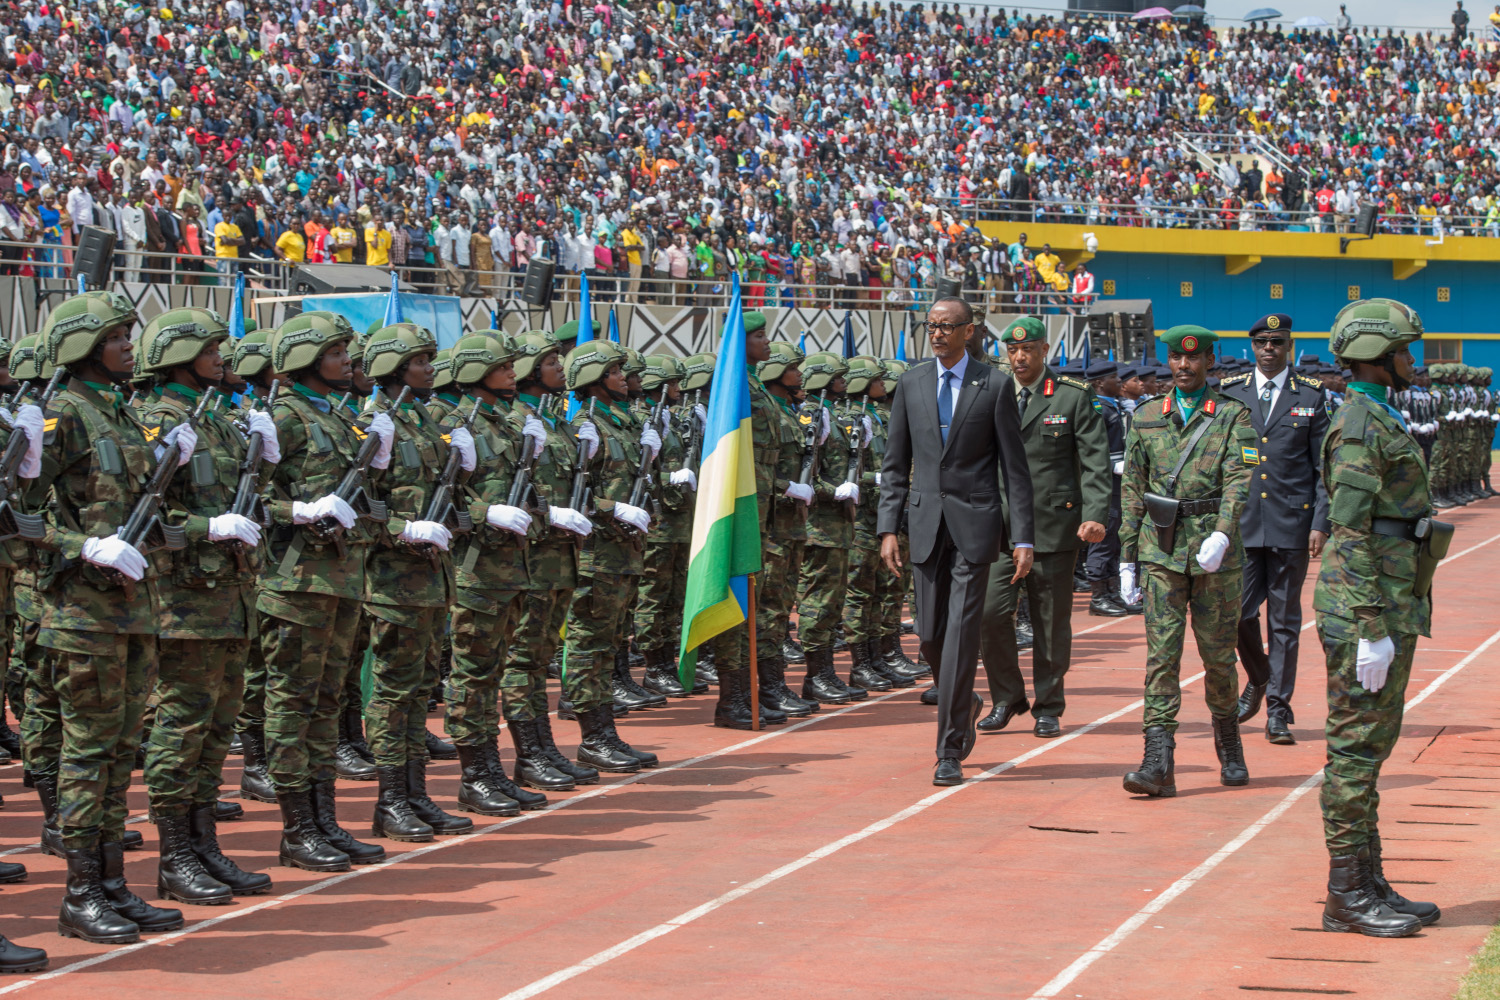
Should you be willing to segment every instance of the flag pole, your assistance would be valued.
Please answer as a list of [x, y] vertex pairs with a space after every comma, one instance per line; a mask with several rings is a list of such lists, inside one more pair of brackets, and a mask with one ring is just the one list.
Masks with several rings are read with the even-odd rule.
[[748, 632], [749, 685], [752, 719], [752, 731], [759, 731], [761, 727], [761, 714], [758, 696], [758, 670], [755, 585], [755, 575], [750, 573], [747, 577], [748, 593], [747, 618], [746, 625]]

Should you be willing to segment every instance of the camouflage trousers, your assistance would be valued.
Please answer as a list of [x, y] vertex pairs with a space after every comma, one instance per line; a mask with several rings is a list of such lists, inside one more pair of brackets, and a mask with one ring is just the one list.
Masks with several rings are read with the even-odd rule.
[[267, 678], [267, 673], [262, 645], [256, 638], [249, 642], [244, 669], [240, 712], [234, 727], [240, 731], [260, 728], [264, 726]]
[[842, 619], [848, 584], [850, 550], [843, 548], [809, 545], [804, 546], [800, 575], [798, 635], [805, 650], [833, 649], [836, 630]]
[[[361, 601], [324, 594], [305, 593], [294, 595], [299, 622], [286, 619], [262, 606], [260, 640], [267, 673], [264, 726], [268, 774], [277, 791], [299, 792], [308, 790], [313, 783], [336, 779], [335, 752], [341, 688], [358, 629]], [[289, 611], [293, 602], [277, 605]]]
[[674, 656], [680, 643], [681, 616], [685, 595], [690, 542], [658, 542], [648, 540], [635, 611], [635, 633], [637, 644], [642, 651], [668, 647]]
[[758, 658], [777, 657], [789, 632], [791, 612], [796, 602], [796, 587], [805, 543], [799, 540], [778, 542], [764, 546], [762, 571], [756, 577]]
[[12, 667], [19, 666], [24, 678], [23, 697], [26, 709], [19, 719], [23, 761], [26, 770], [37, 776], [56, 777], [62, 743], [62, 720], [61, 709], [54, 683], [54, 674], [49, 660], [52, 653], [36, 643], [39, 627], [36, 623], [17, 616], [12, 634]]
[[879, 590], [882, 576], [889, 574], [880, 561], [879, 541], [872, 535], [856, 528], [854, 545], [849, 554], [846, 598], [843, 613], [846, 638], [850, 643], [881, 639], [881, 611]]
[[[19, 724], [24, 718], [26, 672], [22, 660], [14, 654], [14, 637], [20, 621], [17, 615], [7, 615], [0, 619], [0, 671], [4, 671], [0, 681], [3, 685], [3, 696]], [[0, 701], [0, 712], [4, 711], [5, 703]]]
[[361, 602], [361, 610], [347, 665], [342, 675], [340, 701], [340, 713], [352, 707], [363, 713], [366, 700], [364, 681], [364, 666], [370, 650], [373, 628], [373, 620], [365, 605]]
[[366, 736], [377, 766], [403, 766], [409, 762], [426, 761], [426, 716], [428, 699], [438, 676], [436, 657], [430, 654], [439, 644], [448, 612], [442, 607], [400, 607], [372, 604], [367, 606], [373, 621], [371, 632], [371, 694], [365, 706]]
[[1327, 849], [1332, 857], [1354, 854], [1378, 834], [1377, 817], [1379, 798], [1377, 783], [1383, 762], [1390, 756], [1401, 731], [1405, 696], [1417, 643], [1417, 635], [1391, 634], [1396, 650], [1386, 683], [1379, 692], [1369, 692], [1356, 681], [1357, 638], [1351, 625], [1319, 616], [1318, 631], [1325, 652], [1328, 680], [1327, 757], [1320, 796]]
[[608, 705], [613, 701], [611, 681], [617, 647], [628, 641], [627, 618], [640, 577], [629, 574], [580, 574], [578, 590], [574, 591], [572, 605], [567, 616], [563, 681], [563, 695], [581, 712]]
[[186, 816], [193, 806], [217, 801], [223, 766], [241, 703], [245, 665], [251, 642], [243, 638], [205, 640], [163, 638], [159, 639], [159, 671], [154, 700], [156, 708], [154, 724], [147, 742], [144, 778], [154, 812], [159, 816]]
[[126, 798], [141, 736], [142, 715], [157, 672], [157, 638], [153, 635], [122, 635], [42, 628], [36, 640], [50, 651], [43, 661], [50, 666], [63, 726], [57, 781], [58, 820], [65, 849], [81, 850], [122, 839], [127, 812]]
[[532, 590], [523, 593], [519, 609], [519, 620], [512, 643], [512, 651], [500, 681], [502, 710], [505, 720], [529, 721], [548, 713], [547, 669], [561, 642], [562, 627], [567, 618], [574, 591], [566, 590]]
[[891, 574], [883, 569], [878, 579], [881, 605], [881, 637], [900, 637], [904, 610], [912, 593], [912, 576], [908, 537], [904, 534], [897, 535], [902, 567], [900, 574]]
[[500, 730], [499, 690], [522, 606], [522, 591], [474, 591], [460, 590], [452, 614], [453, 666], [445, 687], [445, 721], [447, 734], [459, 745], [483, 745], [497, 738]]
[[1243, 574], [1238, 569], [1204, 575], [1185, 575], [1151, 563], [1142, 563], [1146, 631], [1148, 644], [1143, 727], [1161, 726], [1174, 733], [1181, 704], [1180, 668], [1189, 616], [1199, 655], [1205, 670], [1205, 696], [1211, 715], [1232, 716], [1237, 713], [1238, 682], [1236, 670], [1236, 646]]

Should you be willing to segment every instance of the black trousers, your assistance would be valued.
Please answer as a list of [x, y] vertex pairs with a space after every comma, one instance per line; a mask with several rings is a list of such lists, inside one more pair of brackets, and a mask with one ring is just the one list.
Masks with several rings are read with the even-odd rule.
[[1121, 552], [1119, 533], [1122, 523], [1122, 513], [1121, 476], [1113, 476], [1113, 487], [1107, 518], [1105, 539], [1088, 545], [1086, 558], [1087, 574], [1090, 581], [1109, 580], [1113, 586], [1119, 575], [1119, 559]]
[[1064, 677], [1071, 662], [1073, 589], [1072, 570], [1076, 556], [1075, 551], [1045, 553], [1035, 551], [1032, 571], [1018, 584], [1010, 583], [1015, 570], [1012, 554], [1004, 551], [990, 569], [982, 632], [981, 649], [991, 695], [995, 706], [1018, 706], [1026, 704], [1026, 691], [1015, 634], [1015, 618], [1018, 596], [1023, 587], [1027, 596], [1033, 629], [1032, 668], [1035, 697], [1029, 706], [1033, 716], [1061, 717], [1065, 710]]
[[[1251, 682], [1267, 685], [1267, 712], [1282, 712], [1289, 723], [1294, 721], [1290, 700], [1294, 691], [1302, 616], [1300, 598], [1309, 562], [1307, 548], [1246, 547], [1243, 575], [1241, 619], [1238, 628], [1238, 654]], [[1260, 613], [1262, 603], [1266, 608], [1268, 641], [1263, 640]]]
[[981, 628], [987, 589], [989, 564], [968, 562], [956, 548], [944, 522], [939, 528], [939, 537], [932, 554], [925, 562], [914, 564], [914, 581], [921, 654], [932, 667], [938, 695], [938, 734], [935, 757], [959, 757], [970, 716], [980, 647]]

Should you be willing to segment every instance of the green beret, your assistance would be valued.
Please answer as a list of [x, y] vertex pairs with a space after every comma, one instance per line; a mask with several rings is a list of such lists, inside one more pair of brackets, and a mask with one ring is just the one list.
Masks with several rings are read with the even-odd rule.
[[1002, 333], [999, 338], [1002, 343], [1046, 342], [1047, 336], [1045, 325], [1039, 318], [1028, 316], [1015, 319]]
[[765, 328], [767, 324], [766, 316], [763, 312], [757, 311], [743, 312], [743, 319], [745, 331], [748, 334]]
[[248, 317], [244, 319], [244, 332], [247, 334], [258, 330], [258, 321], [253, 317]]
[[[578, 338], [580, 325], [579, 320], [573, 320], [565, 323], [555, 329], [551, 335], [555, 342], [561, 343]], [[593, 334], [596, 339], [601, 335], [603, 328], [600, 321], [592, 321]]]
[[1171, 352], [1190, 354], [1202, 352], [1211, 353], [1211, 349], [1218, 339], [1217, 334], [1201, 326], [1190, 324], [1185, 324], [1169, 328], [1161, 338]]

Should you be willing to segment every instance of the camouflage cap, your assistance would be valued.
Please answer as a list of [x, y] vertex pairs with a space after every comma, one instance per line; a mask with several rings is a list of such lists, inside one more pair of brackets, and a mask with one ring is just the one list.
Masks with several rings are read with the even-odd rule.
[[781, 378], [785, 371], [802, 363], [805, 356], [793, 343], [782, 341], [774, 341], [769, 346], [769, 358], [757, 364], [757, 375], [763, 382], [770, 382]]
[[45, 354], [41, 347], [41, 338], [39, 334], [33, 334], [21, 338], [15, 342], [9, 353], [8, 370], [11, 377], [19, 381], [33, 381], [51, 378], [55, 367], [46, 360]]
[[451, 352], [447, 349], [440, 349], [435, 354], [431, 362], [434, 370], [433, 390], [451, 387], [453, 383], [451, 364]]
[[488, 330], [468, 335], [458, 341], [451, 351], [450, 380], [466, 385], [479, 383], [494, 369], [516, 358], [516, 345], [508, 335], [496, 330]]
[[613, 342], [595, 339], [581, 344], [569, 351], [564, 361], [566, 385], [571, 392], [588, 387], [603, 378], [612, 366], [619, 365], [623, 368], [626, 358], [625, 350]]
[[270, 331], [256, 330], [248, 333], [234, 344], [232, 363], [234, 372], [242, 378], [249, 378], [260, 374], [271, 362]]
[[803, 387], [810, 392], [816, 392], [829, 387], [835, 379], [845, 376], [849, 370], [849, 366], [841, 356], [832, 352], [817, 352], [807, 356], [802, 365]]
[[7, 363], [12, 349], [12, 343], [7, 339], [0, 335], [0, 363]]
[[627, 375], [633, 374], [639, 376], [644, 374], [646, 364], [644, 356], [634, 348], [622, 347], [625, 357], [623, 368]]
[[515, 368], [518, 381], [522, 381], [536, 378], [536, 367], [548, 354], [561, 351], [559, 345], [546, 330], [535, 329], [518, 334], [513, 341], [516, 353]]
[[1420, 318], [1414, 310], [1402, 303], [1387, 298], [1374, 298], [1349, 303], [1335, 317], [1330, 336], [1330, 347], [1336, 359], [1343, 363], [1354, 361], [1374, 362], [1393, 352], [1407, 347], [1421, 338], [1423, 330]]
[[314, 311], [301, 314], [289, 320], [270, 335], [271, 366], [275, 373], [286, 373], [298, 371], [313, 366], [326, 350], [340, 343], [348, 343], [354, 340], [352, 328], [346, 321], [342, 326], [336, 322], [333, 314]]
[[900, 375], [904, 374], [910, 367], [907, 362], [893, 359], [886, 359], [883, 363], [886, 370], [884, 381], [885, 388], [888, 395], [895, 391]]

